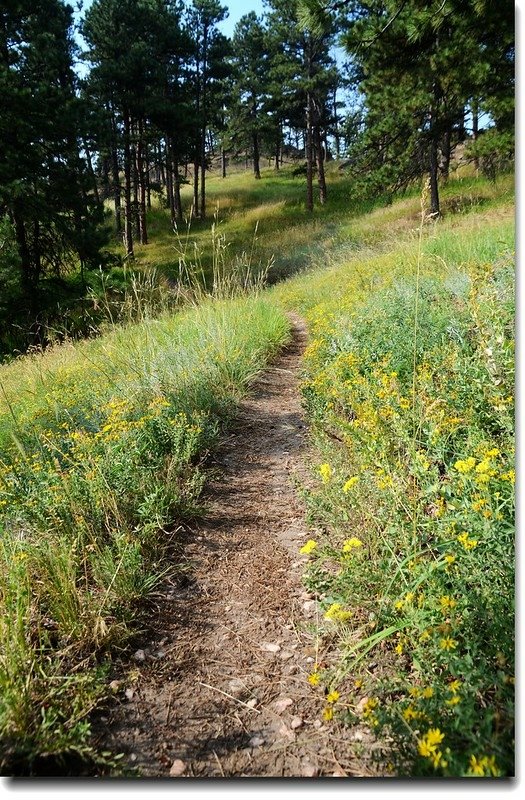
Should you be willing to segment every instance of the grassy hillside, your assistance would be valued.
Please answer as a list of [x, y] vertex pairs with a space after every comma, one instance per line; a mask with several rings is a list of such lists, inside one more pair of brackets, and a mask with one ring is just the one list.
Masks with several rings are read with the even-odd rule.
[[[104, 679], [114, 648], [123, 649], [139, 623], [145, 600], [174, 557], [170, 531], [197, 513], [205, 474], [201, 464], [238, 399], [288, 336], [287, 309], [306, 316], [311, 340], [304, 361], [303, 403], [320, 453], [317, 489], [308, 495], [309, 513], [325, 534], [302, 550], [310, 557], [305, 581], [318, 595], [325, 612], [321, 634], [334, 643], [332, 663], [315, 666], [309, 679], [314, 691], [329, 690], [325, 719], [361, 720], [394, 741], [392, 771], [426, 775], [498, 775], [512, 772], [513, 632], [513, 190], [510, 175], [493, 184], [471, 176], [455, 177], [443, 189], [444, 219], [437, 224], [424, 221], [419, 189], [385, 207], [380, 198], [366, 203], [353, 200], [351, 182], [333, 166], [329, 172], [329, 203], [310, 218], [304, 210], [304, 179], [268, 170], [258, 182], [248, 172], [210, 178], [208, 209], [217, 216], [173, 235], [166, 210], [155, 208], [150, 215], [151, 245], [136, 248], [138, 269], [178, 279], [180, 262], [193, 281], [203, 272], [231, 299], [212, 300], [133, 325], [118, 326], [96, 340], [63, 345], [0, 367], [0, 733], [5, 769], [36, 773], [57, 758], [65, 771], [72, 753], [104, 762], [91, 748], [89, 713], [107, 694]], [[262, 293], [238, 292], [238, 281], [272, 261], [270, 280], [298, 273]]]
[[199, 514], [199, 498], [204, 479], [200, 463], [251, 380], [288, 337], [288, 323], [281, 310], [254, 296], [230, 301], [210, 301], [178, 315], [120, 328], [97, 340], [57, 347], [45, 353], [21, 359], [1, 369], [0, 444], [0, 706], [1, 767], [3, 771], [69, 770], [72, 755], [100, 760], [91, 748], [87, 716], [107, 692], [105, 676], [112, 651], [120, 651], [139, 626], [144, 602], [166, 572], [177, 568], [179, 561], [172, 534], [178, 524]]
[[[324, 613], [323, 636], [337, 645], [331, 664], [315, 667], [309, 680], [337, 700], [325, 708], [326, 719], [362, 720], [392, 741], [391, 770], [399, 774], [498, 776], [513, 773], [514, 631], [514, 346], [514, 228], [509, 206], [494, 199], [483, 210], [452, 215], [437, 225], [424, 223], [392, 244], [356, 254], [275, 287], [271, 295], [286, 308], [298, 309], [308, 318], [311, 341], [305, 356], [303, 400], [319, 450], [318, 488], [307, 495], [311, 518], [325, 533], [301, 549], [310, 559], [304, 582], [318, 594]], [[363, 228], [402, 226], [393, 208], [375, 211], [359, 222]]]

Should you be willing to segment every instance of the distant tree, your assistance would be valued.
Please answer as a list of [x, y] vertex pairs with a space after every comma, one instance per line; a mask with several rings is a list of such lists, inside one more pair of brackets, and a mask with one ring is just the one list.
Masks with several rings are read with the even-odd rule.
[[453, 142], [465, 136], [467, 107], [471, 109], [475, 135], [479, 113], [488, 112], [499, 130], [508, 131], [513, 127], [514, 45], [513, 9], [510, 3], [496, 4], [490, 0], [365, 0], [338, 0], [334, 2], [319, 0], [300, 0], [303, 19], [313, 32], [321, 30], [332, 14], [337, 14], [340, 26], [345, 30], [343, 41], [353, 61], [355, 85], [364, 97], [365, 122], [362, 134], [352, 154], [361, 171], [366, 170], [378, 187], [395, 189], [427, 171], [430, 177], [432, 215], [439, 216], [439, 175], [447, 176]]
[[254, 174], [256, 179], [260, 178], [261, 137], [268, 125], [265, 104], [268, 91], [268, 81], [269, 57], [264, 26], [261, 21], [253, 11], [241, 18], [235, 27], [232, 43], [233, 78], [232, 83], [230, 119], [230, 139], [239, 146], [241, 142], [252, 154]]
[[193, 0], [192, 5], [188, 12], [188, 20], [193, 42], [193, 73], [191, 77], [193, 89], [195, 130], [194, 159], [194, 183], [193, 212], [196, 217], [204, 218], [206, 210], [206, 170], [207, 164], [206, 151], [207, 133], [209, 125], [215, 121], [218, 125], [222, 119], [222, 102], [225, 89], [224, 83], [229, 73], [227, 58], [230, 52], [229, 40], [216, 27], [228, 14], [227, 8], [221, 5], [219, 0]]
[[42, 278], [50, 274], [57, 275], [98, 262], [102, 240], [99, 227], [103, 214], [103, 209], [94, 192], [84, 149], [88, 133], [88, 117], [85, 106], [77, 93], [77, 81], [73, 68], [74, 43], [72, 33], [72, 9], [59, 0], [9, 0], [0, 7], [0, 95], [3, 101], [0, 116], [0, 215], [7, 215], [13, 226], [19, 257], [17, 261], [21, 274], [21, 286], [33, 317], [38, 309], [38, 287]]
[[321, 29], [313, 31], [302, 25], [298, 13], [298, 4], [287, 0], [268, 0], [268, 28], [273, 47], [270, 72], [272, 87], [279, 86], [276, 106], [288, 124], [300, 124], [303, 130], [306, 161], [306, 206], [308, 211], [313, 211], [314, 205], [313, 184], [314, 174], [317, 169], [320, 202], [324, 203], [327, 196], [326, 180], [324, 174], [324, 129], [328, 126], [330, 117], [329, 106], [337, 76], [330, 50], [333, 43], [334, 29], [330, 19]]

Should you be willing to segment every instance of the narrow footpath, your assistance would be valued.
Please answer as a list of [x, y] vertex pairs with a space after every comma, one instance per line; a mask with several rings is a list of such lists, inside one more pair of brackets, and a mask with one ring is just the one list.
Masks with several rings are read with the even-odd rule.
[[298, 550], [312, 534], [305, 524], [305, 510], [296, 487], [306, 476], [309, 440], [301, 411], [298, 376], [306, 338], [304, 323], [294, 316], [292, 341], [254, 385], [251, 396], [240, 405], [235, 422], [212, 460], [214, 479], [209, 483], [205, 499], [207, 515], [194, 530], [182, 532], [184, 569], [157, 593], [155, 617], [136, 649], [131, 682], [116, 688], [117, 701], [103, 721], [102, 747], [125, 753], [124, 764], [144, 777], [262, 777], [373, 776], [370, 743], [364, 730], [342, 728], [337, 721], [322, 721], [323, 697], [320, 687], [313, 689], [306, 680], [315, 663], [324, 661], [317, 635], [317, 604], [300, 583], [305, 560]]

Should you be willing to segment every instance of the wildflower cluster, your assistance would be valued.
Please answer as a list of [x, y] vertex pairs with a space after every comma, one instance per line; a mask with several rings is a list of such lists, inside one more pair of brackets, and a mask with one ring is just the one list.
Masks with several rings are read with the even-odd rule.
[[[415, 291], [405, 283], [377, 292], [360, 304], [347, 300], [348, 311], [336, 313], [337, 303], [312, 310], [313, 339], [306, 355], [307, 376], [303, 384], [304, 402], [325, 461], [318, 469], [318, 488], [307, 496], [313, 520], [331, 532], [310, 551], [305, 582], [329, 601], [324, 613], [325, 624], [340, 630], [344, 664], [365, 666], [368, 658], [385, 660], [392, 679], [378, 684], [363, 672], [369, 698], [357, 714], [378, 731], [384, 725], [395, 739], [402, 763], [412, 762], [411, 774], [474, 775], [493, 776], [513, 771], [513, 524], [514, 520], [512, 304], [512, 264], [502, 261], [477, 274], [475, 284], [464, 275], [461, 293], [452, 296], [443, 282], [423, 277], [419, 288], [417, 338], [406, 334], [414, 328]], [[333, 449], [334, 435], [341, 447]]]

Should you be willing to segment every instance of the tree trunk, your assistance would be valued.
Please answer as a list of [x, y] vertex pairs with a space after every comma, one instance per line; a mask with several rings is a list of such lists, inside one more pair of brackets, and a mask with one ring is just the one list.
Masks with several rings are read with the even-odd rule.
[[131, 158], [132, 180], [132, 195], [133, 199], [132, 206], [132, 218], [136, 237], [139, 237], [140, 233], [139, 206], [139, 183], [137, 161], [136, 132], [132, 127], [132, 137], [133, 143], [131, 146]]
[[[100, 203], [100, 197], [96, 178], [92, 162], [91, 154], [85, 138], [82, 139], [83, 148], [85, 152], [88, 171], [90, 176], [95, 197], [98, 205]], [[104, 177], [106, 185], [109, 183], [108, 176], [107, 159], [104, 159]]]
[[148, 244], [146, 212], [146, 177], [145, 173], [144, 142], [144, 125], [143, 120], [139, 120], [138, 124], [137, 155], [137, 171], [139, 198], [138, 218], [140, 243], [144, 245]]
[[172, 177], [173, 205], [173, 215], [178, 222], [182, 221], [182, 205], [180, 191], [179, 164], [176, 152], [174, 147], [173, 140], [171, 140], [171, 155]]
[[169, 137], [166, 137], [165, 153], [166, 167], [165, 171], [166, 175], [166, 180], [167, 200], [170, 213], [172, 228], [175, 223], [175, 207], [173, 187], [173, 179], [171, 163], [171, 145]]
[[132, 168], [131, 161], [131, 146], [130, 139], [131, 135], [129, 114], [125, 109], [124, 114], [124, 213], [125, 217], [124, 228], [124, 245], [127, 258], [134, 258], [133, 244], [132, 221], [131, 182], [131, 172]]
[[147, 210], [150, 211], [152, 206], [151, 203], [151, 166], [149, 160], [148, 154], [146, 154], [145, 167], [145, 173], [146, 195], [146, 200]]
[[313, 104], [311, 94], [312, 93], [308, 92], [307, 99], [306, 137], [305, 144], [305, 149], [307, 172], [307, 194], [306, 205], [307, 211], [312, 212], [314, 207], [313, 200], [313, 173], [314, 167], [313, 126], [312, 122], [313, 110]]
[[253, 150], [253, 165], [254, 175], [256, 179], [261, 179], [260, 168], [260, 160], [259, 143], [257, 130], [252, 132]]
[[13, 213], [13, 218], [18, 251], [20, 257], [21, 275], [21, 282], [23, 291], [31, 304], [33, 301], [35, 285], [33, 266], [30, 251], [27, 240], [27, 235], [23, 217], [16, 204]]
[[199, 218], [199, 163], [196, 157], [194, 164], [193, 191], [193, 213], [194, 217]]
[[334, 135], [336, 154], [337, 159], [341, 158], [340, 157], [340, 141], [339, 124], [339, 120], [337, 112], [337, 88], [334, 88], [333, 101], [334, 128]]
[[116, 129], [114, 118], [113, 117], [112, 124], [111, 162], [112, 180], [112, 185], [114, 201], [115, 222], [115, 226], [117, 234], [121, 234], [122, 230], [121, 205], [121, 189], [119, 171], [118, 152], [117, 148]]
[[226, 153], [224, 148], [221, 148], [221, 160], [222, 178], [226, 178]]
[[[479, 128], [479, 121], [478, 104], [477, 100], [471, 100], [472, 126], [472, 137], [475, 142], [478, 138]], [[474, 159], [474, 165], [477, 172], [479, 169], [479, 158], [476, 156]]]
[[451, 156], [451, 146], [452, 132], [450, 126], [445, 132], [443, 136], [442, 152], [442, 156], [441, 173], [445, 181], [447, 181], [449, 177], [450, 166]]
[[437, 219], [440, 215], [440, 205], [439, 199], [438, 176], [439, 169], [438, 160], [438, 144], [434, 135], [431, 140], [430, 151], [430, 213], [433, 218]]
[[206, 128], [203, 128], [201, 136], [201, 179], [200, 194], [201, 198], [200, 207], [200, 218], [205, 219], [205, 206], [206, 200], [205, 196], [206, 168]]
[[439, 174], [438, 143], [437, 116], [437, 110], [439, 103], [441, 94], [439, 85], [436, 79], [433, 88], [433, 104], [430, 109], [430, 143], [429, 160], [430, 182], [430, 214], [436, 220], [440, 215], [439, 188], [438, 184]]
[[327, 197], [327, 191], [324, 164], [324, 149], [323, 147], [320, 126], [316, 125], [314, 129], [315, 133], [315, 141], [317, 153], [318, 178], [319, 194], [319, 199], [321, 204], [325, 204]]

